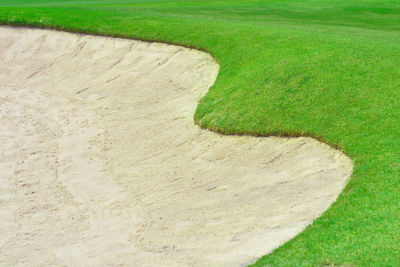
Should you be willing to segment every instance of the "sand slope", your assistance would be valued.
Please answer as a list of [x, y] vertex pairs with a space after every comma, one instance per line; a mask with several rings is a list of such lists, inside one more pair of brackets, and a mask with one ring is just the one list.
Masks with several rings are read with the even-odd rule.
[[250, 263], [294, 236], [323, 212], [337, 197], [345, 185], [352, 171], [352, 160], [328, 146], [308, 138], [286, 139], [224, 136], [200, 129], [193, 124], [193, 115], [198, 101], [213, 83], [219, 68], [211, 56], [205, 53], [176, 46], [40, 30], [0, 27], [0, 265], [135, 266], [241, 266]]

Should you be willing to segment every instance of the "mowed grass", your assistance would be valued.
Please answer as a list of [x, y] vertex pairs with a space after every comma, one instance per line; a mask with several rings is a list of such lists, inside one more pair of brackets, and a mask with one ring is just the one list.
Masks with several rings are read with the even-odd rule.
[[400, 266], [400, 2], [389, 0], [296, 0], [201, 1], [105, 0], [82, 1], [74, 0], [0, 0], [0, 23], [57, 28], [65, 30], [160, 41], [198, 48], [210, 52], [222, 66], [216, 83], [200, 102], [195, 115], [195, 122], [203, 127], [228, 134], [276, 135], [287, 136], [311, 136], [341, 149], [354, 160], [355, 167], [351, 181], [331, 208], [301, 234], [272, 253], [259, 260], [254, 266]]

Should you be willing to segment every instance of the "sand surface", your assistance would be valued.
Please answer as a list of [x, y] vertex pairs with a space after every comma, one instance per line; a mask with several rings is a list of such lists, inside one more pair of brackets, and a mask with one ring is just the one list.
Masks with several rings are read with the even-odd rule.
[[344, 187], [352, 171], [352, 161], [340, 152], [309, 138], [286, 139], [224, 136], [201, 129], [193, 124], [193, 115], [198, 101], [213, 83], [218, 73], [218, 65], [210, 55], [203, 52], [170, 45], [81, 35], [46, 30], [0, 27], [0, 266], [241, 266], [251, 263], [293, 237], [327, 209]]

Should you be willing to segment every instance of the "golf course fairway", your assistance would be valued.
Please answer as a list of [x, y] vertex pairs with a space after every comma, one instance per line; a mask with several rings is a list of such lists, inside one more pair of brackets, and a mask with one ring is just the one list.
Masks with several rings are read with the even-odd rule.
[[352, 159], [354, 167], [350, 180], [338, 198], [323, 215], [293, 239], [256, 262], [256, 266], [397, 266], [400, 262], [400, 207], [400, 156], [399, 152], [400, 142], [400, 101], [399, 97], [400, 75], [400, 3], [389, 1], [323, 1], [317, 0], [295, 1], [165, 1], [103, 0], [94, 1], [12, 0], [0, 0], [0, 24], [6, 24], [53, 28], [70, 31], [169, 43], [202, 50], [211, 54], [219, 64], [219, 71], [215, 83], [199, 102], [194, 117], [194, 122], [202, 127], [224, 134], [263, 136], [305, 136], [312, 137], [339, 149]]

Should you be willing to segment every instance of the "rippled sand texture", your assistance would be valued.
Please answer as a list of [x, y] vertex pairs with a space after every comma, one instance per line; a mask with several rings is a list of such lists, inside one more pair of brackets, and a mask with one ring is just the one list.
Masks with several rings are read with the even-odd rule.
[[352, 171], [351, 160], [338, 151], [309, 138], [288, 139], [222, 136], [199, 128], [193, 124], [193, 115], [198, 101], [213, 83], [218, 71], [218, 65], [210, 55], [199, 51], [169, 45], [73, 34], [46, 30], [0, 27], [0, 249], [0, 265], [48, 266], [53, 265], [84, 266], [242, 266], [250, 263], [294, 236], [329, 207], [344, 187]]

